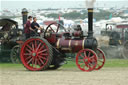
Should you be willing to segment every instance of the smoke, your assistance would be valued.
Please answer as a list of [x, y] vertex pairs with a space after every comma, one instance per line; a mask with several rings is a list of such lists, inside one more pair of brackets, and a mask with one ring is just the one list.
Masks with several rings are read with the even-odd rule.
[[86, 8], [93, 8], [94, 6], [94, 2], [95, 4], [96, 0], [85, 0], [86, 6]]

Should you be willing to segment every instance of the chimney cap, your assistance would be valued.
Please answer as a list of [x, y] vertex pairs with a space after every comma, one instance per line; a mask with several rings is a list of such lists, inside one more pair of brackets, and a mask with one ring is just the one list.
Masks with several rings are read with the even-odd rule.
[[23, 8], [22, 11], [22, 13], [28, 13], [28, 10], [25, 8]]

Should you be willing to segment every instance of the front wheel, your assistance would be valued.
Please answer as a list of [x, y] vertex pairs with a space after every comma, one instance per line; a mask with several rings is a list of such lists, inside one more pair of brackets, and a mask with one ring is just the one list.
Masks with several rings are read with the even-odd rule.
[[97, 65], [97, 56], [95, 52], [93, 50], [89, 49], [82, 49], [84, 50], [80, 50], [77, 54], [76, 59], [76, 64], [77, 66], [80, 70], [88, 72], [94, 70]]

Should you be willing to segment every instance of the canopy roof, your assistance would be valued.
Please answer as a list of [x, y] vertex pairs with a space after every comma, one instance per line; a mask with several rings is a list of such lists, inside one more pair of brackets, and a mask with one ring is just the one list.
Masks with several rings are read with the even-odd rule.
[[15, 21], [10, 19], [0, 19], [0, 26], [7, 25], [5, 24], [13, 25], [13, 24], [17, 25], [19, 24]]

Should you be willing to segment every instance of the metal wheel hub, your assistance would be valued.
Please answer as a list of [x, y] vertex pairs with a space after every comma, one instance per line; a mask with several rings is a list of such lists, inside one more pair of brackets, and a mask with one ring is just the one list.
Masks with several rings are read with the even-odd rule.
[[32, 53], [32, 56], [35, 57], [37, 55], [34, 51], [34, 53]]

